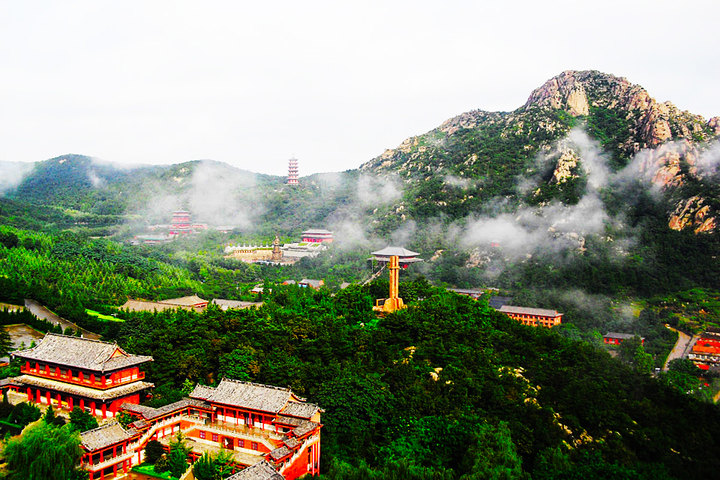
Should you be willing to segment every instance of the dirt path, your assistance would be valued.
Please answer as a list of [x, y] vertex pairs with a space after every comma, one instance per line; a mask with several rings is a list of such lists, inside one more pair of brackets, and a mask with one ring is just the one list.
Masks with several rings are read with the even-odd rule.
[[75, 330], [80, 330], [84, 338], [99, 340], [101, 335], [99, 335], [84, 329], [73, 323], [57, 315], [36, 301], [31, 299], [25, 299], [25, 307], [38, 318], [46, 320], [56, 325], [60, 325], [64, 329], [69, 327]]
[[693, 342], [697, 340], [697, 337], [691, 337], [686, 334], [667, 325], [666, 324], [666, 328], [667, 328], [679, 334], [678, 339], [670, 354], [669, 354], [663, 367], [663, 371], [667, 371], [669, 363], [674, 359], [683, 358], [686, 354]]

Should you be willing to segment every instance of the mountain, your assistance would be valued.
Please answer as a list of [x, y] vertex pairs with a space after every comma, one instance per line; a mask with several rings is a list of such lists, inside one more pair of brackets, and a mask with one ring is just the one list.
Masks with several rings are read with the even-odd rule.
[[296, 189], [284, 185], [284, 178], [251, 173], [210, 159], [165, 166], [121, 167], [79, 155], [66, 155], [37, 163], [14, 189], [5, 188], [7, 198], [32, 204], [53, 206], [97, 215], [129, 215], [151, 223], [165, 223], [173, 209], [189, 208], [196, 221], [234, 226], [266, 235], [278, 233], [294, 234], [312, 224], [333, 227], [353, 222], [352, 229], [387, 238], [404, 225], [438, 223], [446, 225], [479, 217], [497, 217], [499, 213], [517, 212], [519, 208], [544, 208], [559, 204], [569, 206], [581, 203], [593, 187], [605, 206], [620, 208], [627, 203], [627, 182], [646, 180], [646, 188], [657, 188], [662, 192], [667, 226], [699, 233], [716, 231], [720, 204], [711, 145], [720, 133], [720, 116], [708, 120], [681, 110], [668, 102], [658, 103], [641, 87], [619, 77], [594, 71], [565, 71], [532, 92], [525, 104], [512, 112], [470, 111], [453, 118], [427, 133], [410, 138], [354, 171], [306, 177]]
[[[502, 197], [516, 204], [526, 200], [577, 202], [583, 190], [580, 152], [573, 146], [562, 145], [559, 152], [552, 149], [576, 127], [581, 127], [602, 145], [607, 154], [607, 166], [613, 173], [622, 170], [631, 160], [643, 154], [643, 163], [635, 173], [638, 177], [650, 172], [652, 183], [664, 188], [684, 186], [687, 176], [699, 176], [697, 161], [702, 156], [707, 142], [720, 136], [720, 116], [709, 120], [679, 109], [669, 102], [658, 103], [641, 87], [619, 77], [594, 71], [565, 71], [534, 90], [525, 105], [511, 112], [471, 111], [450, 119], [428, 133], [407, 139], [399, 146], [362, 165], [359, 170], [366, 173], [400, 176], [405, 184], [405, 196], [395, 207], [410, 213], [413, 218], [442, 215], [457, 219], [470, 213], [485, 212], [492, 198]], [[700, 231], [715, 230], [719, 209], [716, 201], [694, 194], [677, 197], [669, 221], [671, 228], [695, 227]], [[535, 198], [523, 198], [518, 188], [519, 179], [534, 182]], [[551, 156], [552, 164], [538, 165], [539, 156]]]

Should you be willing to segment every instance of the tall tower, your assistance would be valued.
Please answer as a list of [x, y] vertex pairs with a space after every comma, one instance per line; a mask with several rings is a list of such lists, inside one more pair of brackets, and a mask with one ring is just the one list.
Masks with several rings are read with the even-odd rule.
[[287, 184], [290, 185], [299, 185], [298, 176], [298, 160], [294, 158], [289, 159], [288, 173]]
[[388, 271], [389, 269], [389, 297], [385, 299], [378, 299], [375, 306], [373, 307], [373, 311], [378, 312], [379, 315], [384, 316], [385, 314], [392, 313], [402, 309], [407, 308], [403, 301], [399, 296], [399, 271], [401, 267], [399, 265], [399, 256], [393, 255], [389, 257]]

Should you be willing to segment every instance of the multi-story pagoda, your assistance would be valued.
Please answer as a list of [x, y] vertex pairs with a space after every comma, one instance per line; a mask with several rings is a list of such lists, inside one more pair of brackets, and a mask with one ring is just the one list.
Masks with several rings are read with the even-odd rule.
[[146, 375], [139, 369], [142, 364], [152, 361], [152, 357], [129, 354], [114, 343], [56, 334], [47, 334], [35, 348], [13, 352], [13, 356], [25, 361], [20, 370], [22, 375], [13, 379], [19, 386], [18, 390], [27, 393], [28, 401], [50, 405], [71, 410], [76, 406], [102, 417], [113, 416], [118, 412], [123, 403], [139, 404], [144, 391], [154, 385], [143, 381]]
[[180, 210], [173, 212], [171, 227], [169, 233], [171, 235], [183, 235], [191, 233], [193, 232], [192, 225], [190, 219], [190, 212], [183, 210]]
[[287, 185], [299, 185], [298, 164], [298, 160], [294, 158], [290, 158], [288, 166], [288, 170]]

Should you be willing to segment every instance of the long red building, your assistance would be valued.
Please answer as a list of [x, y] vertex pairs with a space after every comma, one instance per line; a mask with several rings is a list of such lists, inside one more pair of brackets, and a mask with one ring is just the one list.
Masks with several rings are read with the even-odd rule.
[[498, 311], [523, 324], [536, 327], [539, 326], [550, 328], [561, 324], [563, 314], [553, 310], [516, 306], [504, 305], [496, 311]]
[[12, 379], [19, 385], [18, 390], [27, 393], [28, 401], [70, 410], [77, 406], [103, 418], [116, 415], [123, 403], [140, 403], [142, 393], [154, 385], [143, 381], [146, 375], [139, 369], [142, 364], [152, 361], [152, 357], [129, 354], [114, 343], [56, 334], [47, 334], [36, 347], [13, 352], [13, 356], [24, 361], [21, 367], [21, 376]]

